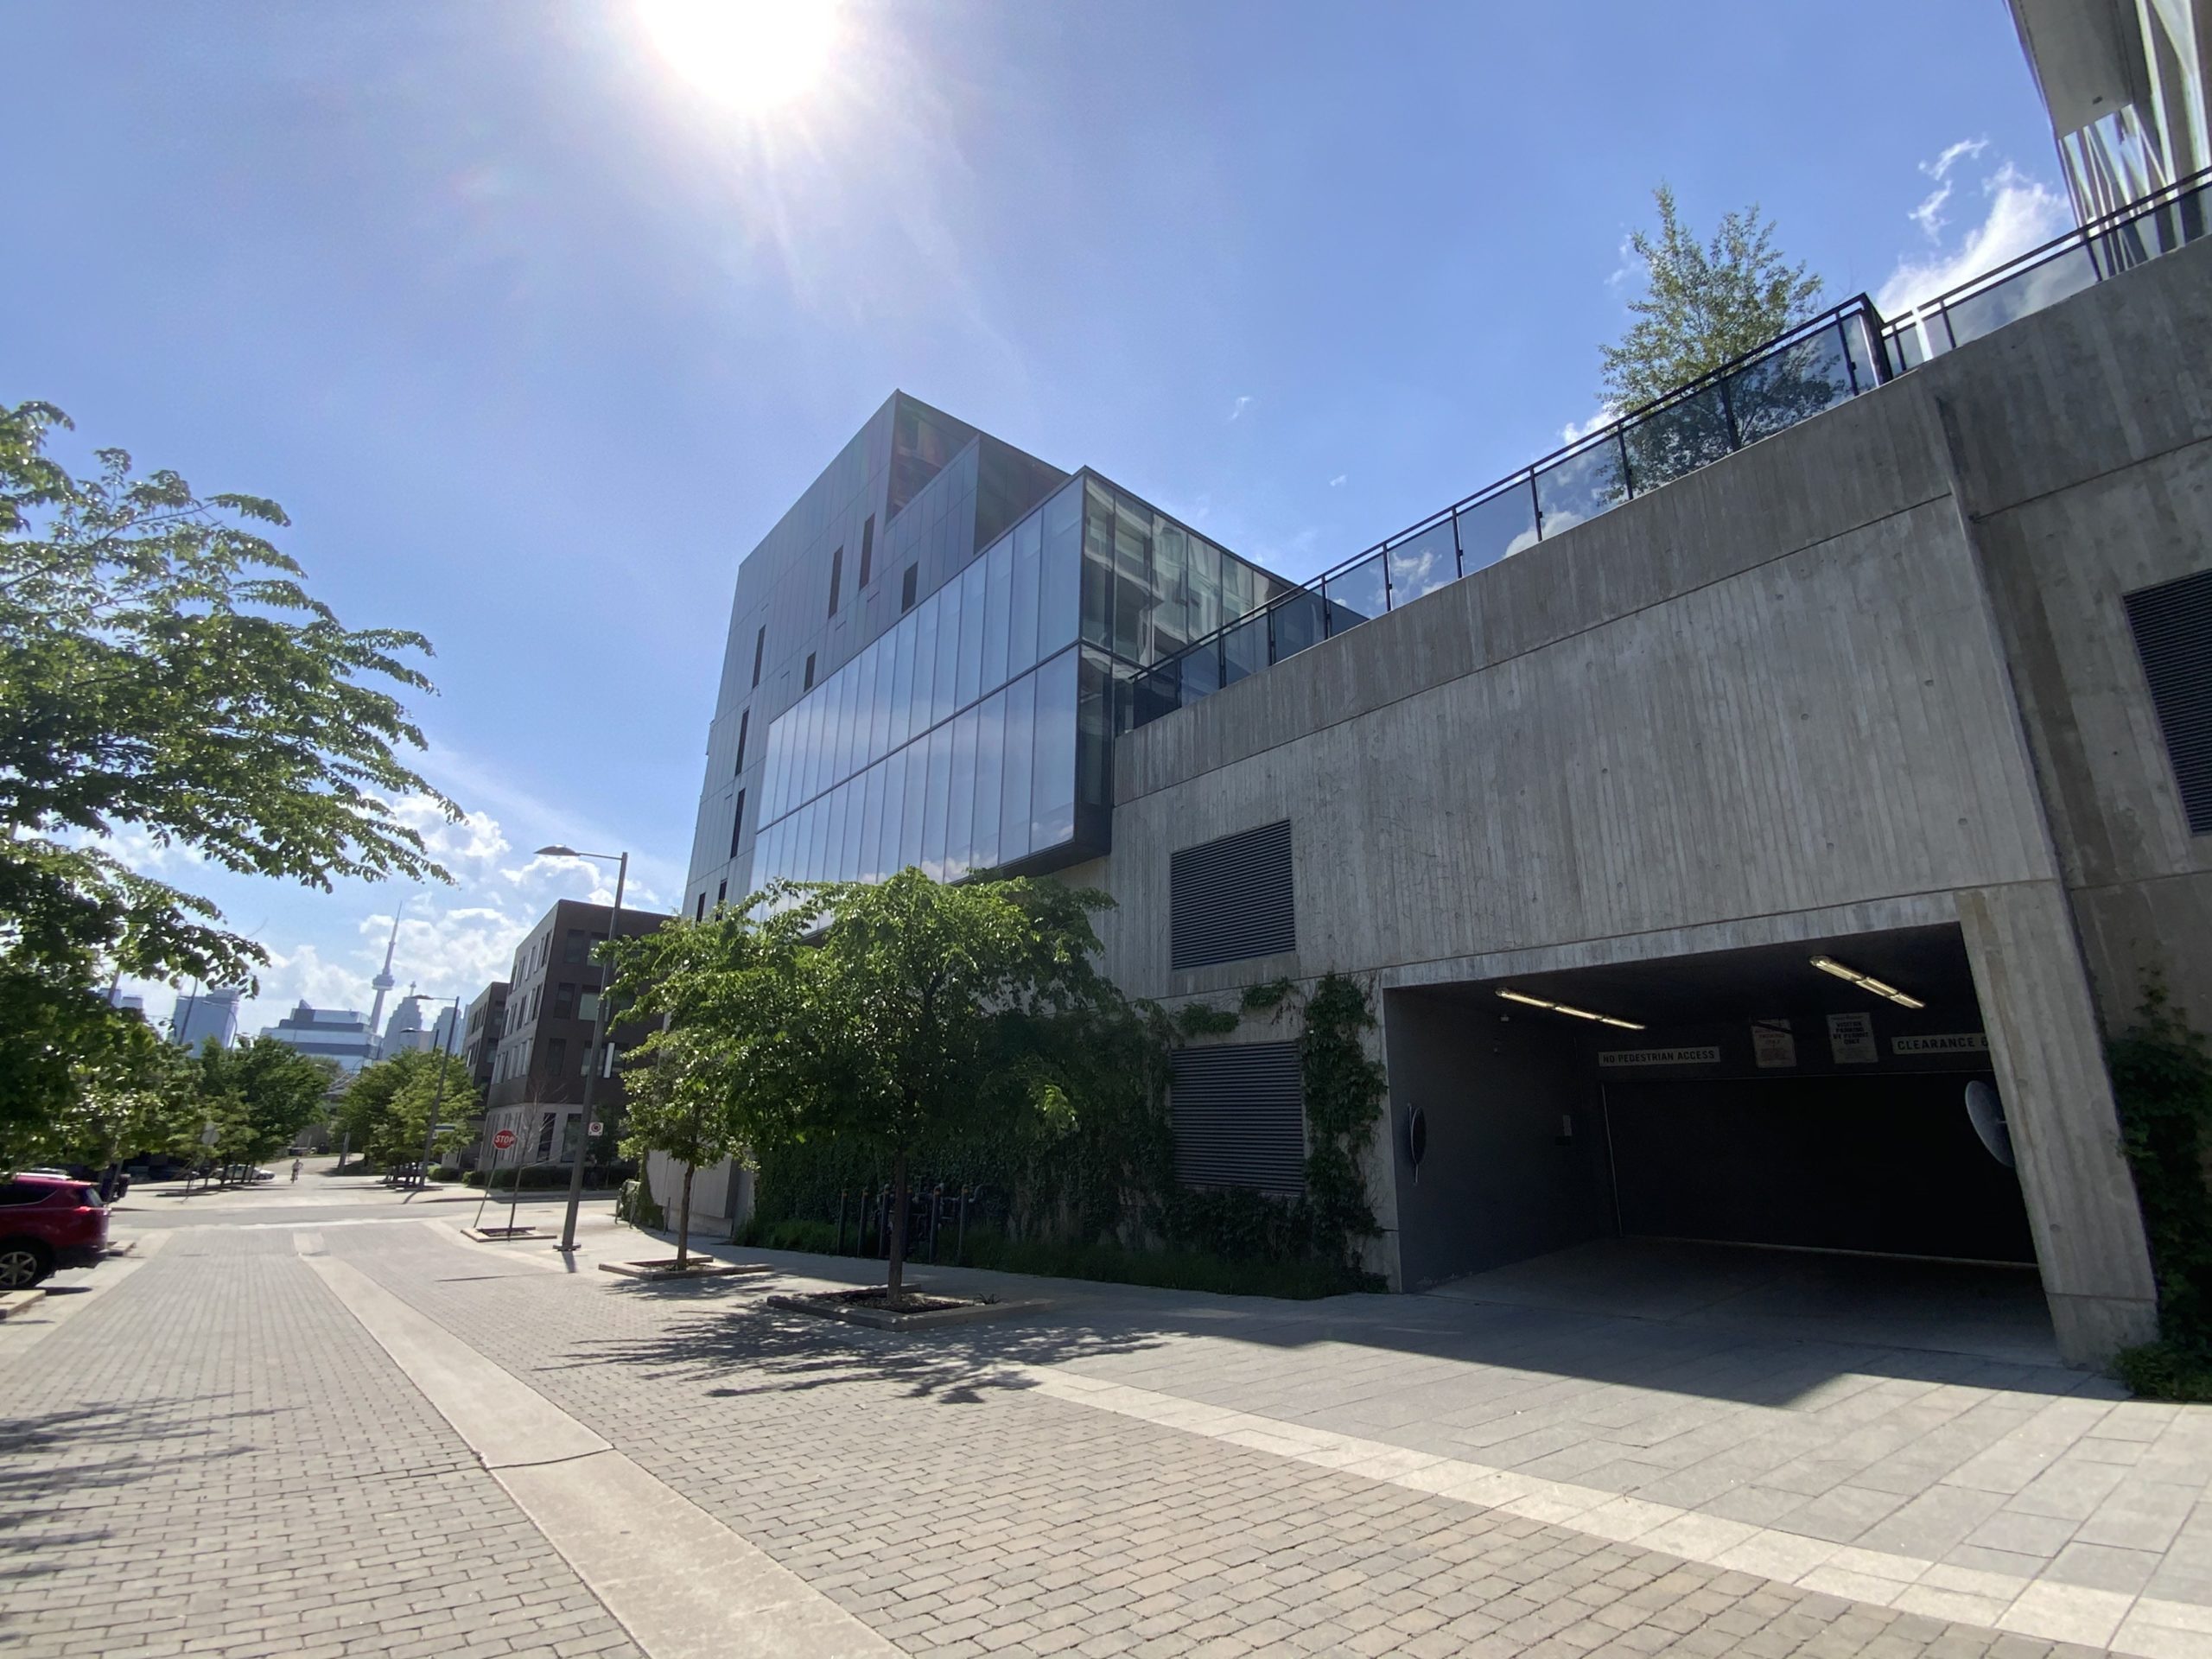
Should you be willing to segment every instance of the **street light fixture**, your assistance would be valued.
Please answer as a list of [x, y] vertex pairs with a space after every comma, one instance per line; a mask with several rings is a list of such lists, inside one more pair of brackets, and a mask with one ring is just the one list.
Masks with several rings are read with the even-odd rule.
[[[564, 1252], [574, 1252], [588, 1145], [594, 1087], [601, 1065], [611, 982], [602, 969], [602, 983], [595, 1001], [592, 1042], [585, 1075], [580, 1119], [562, 1237], [556, 1248]], [[609, 946], [615, 941], [626, 875], [627, 852], [613, 855], [585, 853], [559, 843], [537, 849], [537, 855], [575, 858], [618, 864], [618, 877], [607, 938]]]

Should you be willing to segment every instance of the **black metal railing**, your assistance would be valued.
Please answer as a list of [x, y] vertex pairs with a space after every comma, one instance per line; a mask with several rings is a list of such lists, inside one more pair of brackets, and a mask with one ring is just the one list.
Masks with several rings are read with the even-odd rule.
[[2211, 168], [1999, 266], [1891, 321], [1863, 294], [1415, 524], [1134, 676], [1118, 711], [1121, 729], [1139, 728], [1274, 664], [1859, 395], [1946, 351], [2206, 234]]

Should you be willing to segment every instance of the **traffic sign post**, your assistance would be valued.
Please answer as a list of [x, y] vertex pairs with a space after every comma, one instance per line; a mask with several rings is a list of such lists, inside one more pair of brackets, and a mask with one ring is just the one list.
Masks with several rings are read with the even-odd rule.
[[499, 1151], [505, 1152], [512, 1147], [517, 1137], [512, 1128], [502, 1128], [495, 1134], [493, 1139], [493, 1144]]

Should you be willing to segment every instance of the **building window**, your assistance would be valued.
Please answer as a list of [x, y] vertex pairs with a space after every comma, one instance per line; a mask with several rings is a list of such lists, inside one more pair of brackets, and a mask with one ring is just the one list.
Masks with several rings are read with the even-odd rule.
[[749, 709], [741, 712], [740, 728], [737, 740], [734, 774], [741, 774], [745, 763], [745, 755], [749, 731]]
[[547, 1045], [547, 1070], [550, 1075], [559, 1076], [566, 1070], [567, 1044], [565, 1038], [554, 1038]]
[[533, 1020], [537, 1018], [542, 1001], [543, 986], [541, 984], [533, 990], [529, 1017]]
[[718, 909], [726, 901], [728, 884], [727, 879], [723, 879], [718, 885], [716, 901]]
[[865, 590], [870, 582], [872, 575], [874, 519], [872, 513], [864, 521], [861, 548], [861, 556], [856, 587], [860, 590]]
[[576, 1006], [576, 1018], [587, 1023], [595, 1021], [598, 1016], [601, 992], [586, 988], [581, 992]]
[[588, 931], [578, 928], [569, 929], [564, 943], [563, 962], [571, 964], [586, 963], [589, 960], [591, 944]]
[[842, 549], [841, 545], [833, 552], [830, 582], [828, 614], [832, 617], [837, 614], [839, 607], [842, 557]]
[[902, 614], [912, 608], [916, 601], [918, 571], [918, 565], [909, 565], [902, 575], [901, 601], [901, 611]]
[[737, 855], [745, 815], [746, 791], [741, 790], [736, 793], [730, 845], [730, 858], [734, 859]]
[[757, 630], [755, 652], [752, 667], [751, 685], [757, 688], [760, 683], [764, 661], [766, 629], [764, 624]]
[[577, 986], [573, 982], [563, 982], [557, 985], [554, 1016], [557, 1019], [574, 1018]]
[[706, 902], [706, 896], [702, 889], [697, 896], [695, 919], [702, 923]]
[[816, 674], [816, 654], [810, 652], [805, 659], [802, 690], [811, 690], [815, 683]]

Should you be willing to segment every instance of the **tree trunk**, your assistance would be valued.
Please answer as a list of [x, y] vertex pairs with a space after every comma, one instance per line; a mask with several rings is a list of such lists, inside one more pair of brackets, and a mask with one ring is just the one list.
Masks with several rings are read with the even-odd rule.
[[688, 1162], [684, 1167], [681, 1198], [677, 1249], [676, 1260], [677, 1271], [683, 1270], [688, 1263], [688, 1236], [695, 1166]]
[[903, 1294], [903, 1272], [907, 1206], [906, 1156], [903, 1150], [894, 1154], [893, 1221], [888, 1254], [887, 1305], [895, 1309], [900, 1305]]

